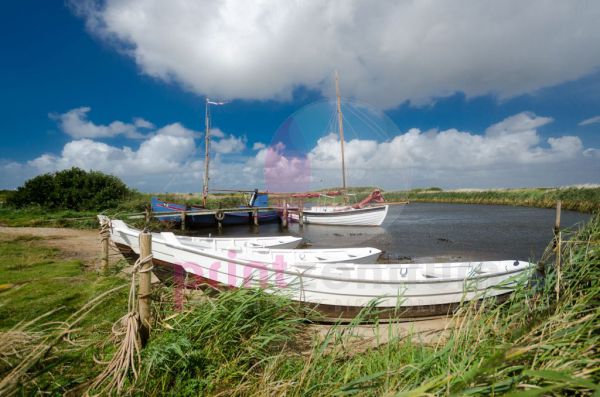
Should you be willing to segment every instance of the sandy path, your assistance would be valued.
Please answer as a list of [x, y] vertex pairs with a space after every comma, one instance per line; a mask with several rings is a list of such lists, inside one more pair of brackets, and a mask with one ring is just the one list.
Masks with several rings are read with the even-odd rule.
[[67, 259], [81, 259], [88, 267], [97, 268], [100, 262], [100, 254], [101, 246], [98, 231], [62, 228], [15, 227], [6, 227], [0, 226], [0, 235], [14, 236], [29, 235], [43, 238], [42, 243], [50, 247], [59, 249], [63, 254], [62, 256]]

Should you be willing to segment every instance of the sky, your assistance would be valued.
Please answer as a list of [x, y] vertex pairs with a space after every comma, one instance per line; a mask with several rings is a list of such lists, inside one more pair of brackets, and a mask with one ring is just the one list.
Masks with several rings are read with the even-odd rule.
[[0, 134], [0, 189], [13, 189], [35, 175], [75, 167], [115, 174], [131, 186], [146, 192], [201, 192], [204, 163], [205, 97], [227, 104], [211, 107], [211, 188], [301, 191], [341, 185], [341, 152], [335, 109], [335, 71], [339, 71], [348, 184], [352, 186], [378, 186], [388, 190], [436, 186], [444, 188], [490, 188], [600, 184], [600, 3], [596, 1], [498, 1], [464, 0], [449, 2], [396, 0], [279, 1], [187, 0], [24, 1], [4, 3], [0, 19]]

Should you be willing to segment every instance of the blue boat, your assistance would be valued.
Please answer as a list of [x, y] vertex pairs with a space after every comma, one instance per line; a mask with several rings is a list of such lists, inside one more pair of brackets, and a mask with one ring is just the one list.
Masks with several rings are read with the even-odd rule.
[[[223, 225], [238, 225], [249, 224], [253, 222], [253, 209], [268, 207], [268, 193], [259, 193], [256, 189], [252, 195], [247, 206], [239, 207], [239, 212], [232, 212], [212, 214], [208, 214], [186, 215], [186, 226], [191, 227], [207, 227], [216, 226], [220, 220]], [[205, 208], [198, 206], [191, 206], [167, 202], [160, 200], [156, 197], [152, 197], [151, 202], [152, 210], [158, 219], [166, 222], [181, 223], [181, 211], [191, 212], [203, 210]], [[259, 224], [271, 223], [280, 221], [277, 211], [258, 211], [258, 218]], [[165, 215], [156, 215], [158, 213], [165, 213]], [[222, 219], [217, 218], [222, 217]]]

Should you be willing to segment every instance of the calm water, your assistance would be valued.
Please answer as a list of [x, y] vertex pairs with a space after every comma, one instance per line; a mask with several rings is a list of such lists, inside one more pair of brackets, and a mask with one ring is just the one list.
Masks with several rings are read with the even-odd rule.
[[[261, 235], [289, 234], [301, 236], [314, 247], [333, 247], [374, 246], [384, 251], [387, 256], [405, 261], [423, 262], [428, 261], [490, 260], [513, 259], [538, 259], [552, 237], [555, 210], [524, 207], [454, 204], [412, 203], [405, 206], [391, 206], [384, 224], [380, 227], [338, 227], [315, 225], [306, 225], [302, 228], [292, 222], [287, 231], [281, 231], [279, 224], [262, 225], [257, 229]], [[589, 219], [589, 215], [571, 211], [562, 211], [561, 223], [563, 227], [581, 225]], [[256, 234], [257, 230], [250, 226], [224, 227], [223, 236]], [[216, 236], [216, 229], [211, 232]], [[202, 234], [209, 232], [205, 229]]]

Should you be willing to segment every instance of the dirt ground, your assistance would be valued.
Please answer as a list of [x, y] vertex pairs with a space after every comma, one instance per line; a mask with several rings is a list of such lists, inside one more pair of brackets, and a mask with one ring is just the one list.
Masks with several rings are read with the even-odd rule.
[[81, 259], [88, 267], [97, 268], [100, 263], [100, 252], [101, 246], [98, 231], [61, 228], [16, 227], [8, 227], [0, 226], [0, 235], [14, 236], [29, 235], [40, 237], [44, 239], [42, 244], [61, 250], [65, 259]]
[[[414, 341], [427, 344], [434, 344], [443, 340], [446, 330], [452, 325], [449, 316], [416, 321], [396, 322], [389, 324], [381, 324], [377, 327], [369, 325], [358, 326], [347, 332], [353, 337], [348, 339], [352, 350], [357, 351], [365, 350], [387, 342], [392, 337], [411, 337]], [[42, 243], [50, 247], [57, 248], [63, 253], [63, 257], [67, 259], [81, 259], [87, 267], [94, 270], [100, 268], [100, 239], [98, 231], [62, 228], [51, 228], [21, 227], [17, 228], [0, 226], [0, 235], [12, 236], [31, 235], [43, 238]], [[324, 337], [330, 329], [331, 325], [323, 324], [311, 325], [311, 331], [319, 336]], [[121, 254], [113, 254], [110, 259], [112, 264], [122, 258]], [[130, 273], [130, 267], [126, 267], [123, 273]], [[344, 332], [345, 327], [341, 327], [339, 332]], [[153, 282], [158, 282], [157, 278], [153, 277]]]

